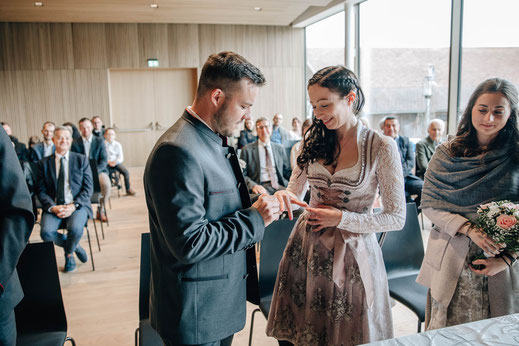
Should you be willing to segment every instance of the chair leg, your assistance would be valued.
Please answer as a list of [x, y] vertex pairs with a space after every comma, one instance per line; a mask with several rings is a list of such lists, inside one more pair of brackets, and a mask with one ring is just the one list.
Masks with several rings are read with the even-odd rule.
[[107, 203], [103, 201], [102, 204], [103, 202], [103, 206], [102, 210], [103, 209], [105, 213], [107, 226], [109, 226], [109, 220], [107, 212], [106, 204]]
[[135, 331], [135, 346], [139, 346], [138, 339], [139, 341], [139, 331], [140, 331], [138, 327]]
[[421, 331], [421, 327], [422, 323], [419, 317], [418, 320], [417, 333], [420, 333]]
[[251, 319], [251, 324], [249, 337], [249, 341], [248, 346], [251, 346], [252, 342], [252, 337], [254, 321], [255, 314], [258, 312], [260, 312], [260, 309], [256, 309], [252, 312]]
[[92, 249], [90, 236], [88, 227], [85, 227], [87, 232], [87, 237], [89, 245], [90, 255], [92, 266], [92, 270], [95, 271], [95, 267], [94, 262], [93, 253]]
[[[97, 240], [98, 250], [101, 251], [101, 250], [98, 234], [97, 229], [98, 228], [94, 227], [95, 231], [96, 239]], [[94, 224], [95, 226], [95, 222], [94, 220]], [[102, 220], [101, 223], [102, 225]]]
[[65, 340], [65, 342], [70, 341], [73, 346], [76, 346], [75, 340], [71, 337], [69, 337], [67, 336]]
[[[100, 220], [102, 235], [103, 240], [105, 239], [104, 232], [103, 222], [104, 221]], [[97, 209], [98, 210], [98, 214], [101, 215], [101, 208], [99, 203]]]

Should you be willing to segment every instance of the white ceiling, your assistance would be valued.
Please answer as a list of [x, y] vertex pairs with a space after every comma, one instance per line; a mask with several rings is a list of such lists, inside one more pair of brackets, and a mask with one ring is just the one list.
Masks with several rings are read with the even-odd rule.
[[[316, 10], [329, 4], [332, 0], [144, 0], [41, 0], [45, 6], [41, 7], [34, 6], [34, 0], [0, 0], [0, 21], [5, 22], [93, 22], [116, 23], [182, 23], [276, 25], [285, 26], [289, 25], [299, 16], [308, 10]], [[149, 6], [155, 2], [159, 7], [154, 9]], [[255, 7], [261, 7], [261, 11], [254, 10]]]

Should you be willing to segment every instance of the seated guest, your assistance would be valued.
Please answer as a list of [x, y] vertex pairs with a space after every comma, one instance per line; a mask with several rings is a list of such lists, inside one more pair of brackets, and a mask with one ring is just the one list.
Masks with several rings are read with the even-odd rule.
[[30, 150], [31, 154], [31, 161], [35, 162], [39, 161], [43, 158], [51, 155], [55, 152], [55, 147], [53, 142], [53, 138], [55, 126], [53, 122], [48, 121], [43, 124], [42, 133], [44, 138], [43, 142], [36, 143]]
[[101, 212], [98, 211], [97, 218], [102, 221], [107, 221], [104, 208], [110, 196], [111, 186], [111, 182], [108, 175], [107, 162], [107, 154], [103, 139], [92, 134], [93, 126], [91, 121], [87, 118], [82, 118], [79, 122], [79, 129], [81, 133], [81, 137], [73, 141], [71, 151], [85, 155], [89, 159], [94, 159], [97, 164], [97, 168], [101, 191]]
[[29, 160], [29, 152], [25, 144], [20, 142], [19, 141], [16, 137], [12, 135], [12, 131], [9, 124], [5, 122], [0, 122], [0, 123], [11, 140], [13, 144], [16, 153], [19, 161], [22, 167], [24, 162], [28, 162]]
[[[290, 159], [291, 170], [295, 168], [297, 164], [297, 157], [298, 157], [300, 153], [302, 148], [303, 140], [300, 140], [300, 141], [294, 144], [291, 150]], [[303, 123], [301, 133], [301, 138], [305, 138], [305, 134], [306, 132], [310, 127], [312, 123], [312, 119], [306, 119]]]
[[108, 169], [110, 173], [117, 171], [121, 173], [124, 177], [126, 193], [127, 195], [134, 196], [136, 193], [131, 189], [130, 184], [130, 179], [129, 172], [123, 164], [124, 158], [122, 146], [119, 142], [115, 140], [116, 136], [115, 130], [112, 128], [107, 128], [104, 133], [105, 143], [107, 154]]
[[73, 123], [69, 122], [65, 122], [64, 124], [63, 122], [63, 126], [67, 126], [71, 128], [72, 132], [72, 139], [75, 140], [81, 137], [81, 135], [78, 129]]
[[91, 121], [93, 125], [93, 135], [97, 136], [98, 137], [102, 137], [104, 136], [105, 128], [101, 119], [99, 116], [94, 116], [91, 120]]
[[429, 122], [428, 128], [428, 132], [429, 136], [424, 139], [420, 141], [416, 144], [416, 174], [419, 178], [423, 180], [429, 162], [436, 149], [439, 144], [445, 128], [444, 122], [440, 119], [434, 119]]
[[271, 141], [278, 144], [283, 145], [289, 141], [290, 141], [290, 136], [289, 131], [288, 131], [281, 126], [283, 119], [283, 115], [279, 113], [278, 113], [274, 115], [273, 120], [273, 124], [271, 136]]
[[38, 136], [34, 135], [29, 137], [28, 146], [29, 151], [33, 148], [35, 144], [40, 143], [40, 140]]
[[[383, 118], [381, 122], [381, 128], [383, 131], [384, 135], [392, 137], [397, 143], [397, 147], [400, 154], [404, 178], [406, 196], [407, 202], [414, 201], [418, 207], [420, 205], [421, 195], [423, 184], [423, 180], [412, 174], [412, 169], [414, 168], [415, 160], [415, 154], [411, 143], [408, 137], [399, 136], [399, 132], [400, 128], [398, 119], [394, 116], [389, 115]], [[411, 195], [417, 195], [416, 199], [411, 200]]]
[[256, 130], [258, 134], [258, 141], [244, 147], [241, 152], [241, 158], [246, 164], [244, 175], [245, 180], [249, 189], [253, 193], [257, 193], [262, 194], [267, 193], [271, 194], [287, 186], [288, 180], [290, 178], [291, 172], [284, 148], [277, 144], [271, 142], [271, 126], [268, 119], [261, 117], [256, 122]]
[[302, 139], [301, 134], [302, 128], [301, 121], [299, 118], [295, 117], [292, 120], [292, 130], [289, 132], [290, 140], [300, 140]]
[[240, 149], [249, 144], [253, 143], [257, 140], [257, 136], [253, 134], [253, 122], [252, 118], [250, 119], [246, 119], [244, 122], [244, 130], [240, 131], [240, 134], [238, 142], [238, 149]]
[[[72, 134], [68, 128], [59, 126], [55, 129], [54, 134], [55, 153], [39, 161], [38, 196], [41, 202], [43, 211], [41, 222], [41, 238], [45, 241], [53, 241], [56, 245], [65, 248], [65, 272], [73, 271], [77, 266], [73, 255], [75, 253], [80, 261], [85, 263], [88, 257], [86, 252], [79, 244], [87, 218], [92, 216], [90, 201], [93, 191], [93, 182], [88, 159], [83, 155], [71, 152]], [[62, 234], [57, 231], [62, 227], [66, 228], [68, 234]]]

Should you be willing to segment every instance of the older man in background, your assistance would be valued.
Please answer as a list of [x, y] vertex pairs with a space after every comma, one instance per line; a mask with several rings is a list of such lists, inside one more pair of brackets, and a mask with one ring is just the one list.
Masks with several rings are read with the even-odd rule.
[[437, 147], [440, 143], [443, 134], [445, 129], [445, 123], [440, 119], [434, 119], [429, 122], [428, 129], [428, 137], [420, 141], [416, 145], [416, 176], [423, 180], [428, 164], [432, 157]]

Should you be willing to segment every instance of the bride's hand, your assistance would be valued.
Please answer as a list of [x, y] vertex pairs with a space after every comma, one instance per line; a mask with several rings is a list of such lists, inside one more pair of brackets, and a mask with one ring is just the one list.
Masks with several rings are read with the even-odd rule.
[[309, 207], [307, 203], [303, 202], [292, 196], [285, 190], [279, 190], [274, 193], [274, 195], [278, 200], [280, 204], [280, 212], [288, 211], [288, 216], [290, 220], [293, 220], [292, 204], [294, 204], [304, 208]]
[[340, 222], [342, 218], [342, 212], [338, 209], [330, 206], [324, 205], [319, 205], [318, 208], [307, 207], [306, 210], [309, 214], [307, 224], [314, 226], [318, 226], [311, 230], [317, 232], [324, 228], [331, 227], [336, 227]]
[[[469, 268], [475, 273], [477, 274], [489, 276], [493, 276], [506, 269], [509, 266], [501, 258], [491, 257], [492, 258], [474, 260]], [[474, 268], [472, 265], [483, 265], [486, 267], [479, 270]]]

